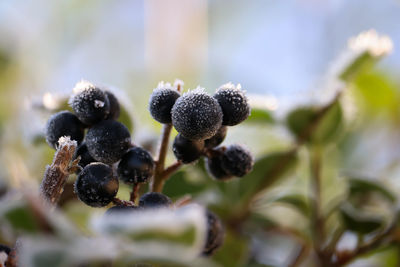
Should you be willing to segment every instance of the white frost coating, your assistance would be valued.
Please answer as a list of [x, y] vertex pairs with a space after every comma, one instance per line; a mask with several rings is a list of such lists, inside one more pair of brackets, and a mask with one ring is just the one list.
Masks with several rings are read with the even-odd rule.
[[328, 73], [327, 77], [336, 77], [340, 75], [356, 60], [365, 53], [369, 54], [375, 58], [379, 58], [389, 54], [393, 51], [393, 43], [389, 36], [384, 35], [380, 35], [373, 29], [370, 30], [363, 32], [358, 35], [354, 37], [349, 39], [348, 43], [348, 47], [333, 63]]
[[90, 82], [85, 80], [82, 80], [78, 82], [73, 89], [73, 94], [77, 94], [83, 91], [88, 88], [93, 87], [94, 89], [95, 85], [94, 84]]
[[228, 82], [228, 83], [221, 85], [217, 90], [217, 91], [221, 89], [230, 89], [241, 90], [244, 92], [246, 91], [242, 90], [242, 88], [240, 83], [239, 83], [235, 86], [232, 82]]
[[157, 86], [154, 90], [165, 89], [174, 89], [174, 87], [170, 84], [172, 83], [161, 81], [160, 81]]
[[205, 210], [201, 206], [195, 205], [187, 205], [187, 206], [174, 210], [166, 208], [151, 209], [129, 213], [116, 214], [112, 216], [101, 216], [93, 217], [91, 221], [92, 230], [100, 234], [107, 234], [111, 236], [117, 236], [126, 237], [145, 232], [163, 232], [173, 236], [179, 237], [179, 235], [190, 229], [194, 229], [195, 233], [195, 237], [192, 244], [180, 244], [177, 242], [170, 242], [154, 237], [144, 240], [137, 240], [130, 242], [126, 249], [136, 254], [135, 256], [141, 258], [160, 258], [164, 259], [178, 256], [187, 260], [194, 259], [200, 254], [204, 247], [207, 227], [206, 222]]
[[101, 108], [104, 107], [105, 103], [104, 101], [99, 100], [95, 100], [94, 102], [94, 106], [97, 108]]
[[380, 57], [388, 54], [393, 51], [393, 43], [390, 37], [386, 35], [379, 35], [374, 29], [370, 29], [372, 30], [365, 31], [354, 37], [349, 39], [348, 43], [348, 47], [352, 50], [356, 52], [363, 52], [368, 51], [372, 55], [376, 57]]
[[68, 136], [63, 136], [59, 138], [58, 143], [59, 147], [62, 146], [67, 146], [68, 148], [72, 146], [77, 146], [77, 142], [74, 140], [70, 140], [72, 139]]

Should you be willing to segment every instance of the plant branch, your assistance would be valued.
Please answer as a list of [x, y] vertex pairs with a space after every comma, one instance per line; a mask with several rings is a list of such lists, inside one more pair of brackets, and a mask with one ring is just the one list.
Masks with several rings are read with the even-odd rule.
[[139, 198], [140, 183], [135, 183], [133, 186], [130, 196], [130, 200], [131, 202], [136, 203], [137, 201], [138, 196]]
[[120, 198], [115, 197], [112, 201], [115, 205], [120, 206], [135, 206], [135, 203], [131, 201], [127, 201], [119, 199]]
[[163, 188], [164, 182], [163, 171], [164, 173], [165, 162], [169, 141], [170, 134], [172, 129], [172, 124], [164, 124], [163, 129], [163, 131], [161, 137], [161, 142], [159, 146], [158, 154], [158, 158], [155, 165], [155, 171], [153, 179], [151, 186], [151, 191], [156, 192], [161, 192]]
[[72, 140], [68, 137], [61, 137], [59, 140], [59, 145], [57, 148], [53, 161], [51, 165], [46, 167], [44, 177], [40, 186], [40, 193], [43, 198], [54, 207], [56, 206], [60, 198], [67, 180], [72, 171], [74, 171], [77, 167], [78, 160], [73, 161], [73, 156], [75, 152], [77, 146], [77, 142]]
[[383, 245], [388, 245], [392, 243], [398, 242], [395, 236], [396, 228], [396, 220], [384, 231], [369, 242], [365, 244], [358, 246], [355, 250], [351, 251], [340, 251], [336, 252], [337, 263], [336, 261], [337, 266], [341, 266], [348, 263], [352, 261], [358, 257], [371, 251]]
[[311, 157], [310, 161], [311, 177], [311, 187], [312, 191], [311, 204], [312, 214], [311, 216], [312, 228], [316, 250], [320, 252], [324, 237], [324, 222], [321, 213], [321, 205], [320, 207], [321, 201], [321, 153], [319, 147], [310, 148]]

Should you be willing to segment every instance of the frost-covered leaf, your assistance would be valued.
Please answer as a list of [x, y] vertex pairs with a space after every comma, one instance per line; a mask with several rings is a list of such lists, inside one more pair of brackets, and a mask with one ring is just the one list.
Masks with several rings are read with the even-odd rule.
[[326, 143], [332, 141], [338, 134], [343, 125], [343, 115], [340, 103], [337, 101], [328, 107], [328, 109], [315, 107], [302, 107], [294, 110], [289, 113], [286, 119], [286, 123], [288, 128], [299, 141], [305, 140], [303, 141], [314, 143]]
[[92, 224], [94, 231], [100, 234], [123, 238], [130, 241], [126, 248], [129, 249], [131, 257], [141, 259], [159, 259], [172, 260], [179, 254], [182, 260], [190, 260], [195, 258], [202, 252], [205, 240], [206, 232], [206, 221], [205, 212], [202, 207], [195, 205], [188, 205], [175, 210], [167, 209], [153, 209], [128, 213], [97, 217], [93, 219]]

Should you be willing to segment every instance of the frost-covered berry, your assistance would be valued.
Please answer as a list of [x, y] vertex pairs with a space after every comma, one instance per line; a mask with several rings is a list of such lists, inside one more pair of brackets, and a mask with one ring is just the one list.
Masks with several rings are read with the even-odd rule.
[[89, 129], [86, 135], [85, 140], [88, 150], [91, 156], [98, 161], [108, 164], [114, 163], [121, 159], [121, 158], [130, 147], [131, 145], [131, 140], [129, 131], [122, 123], [112, 120], [105, 120], [95, 125]]
[[222, 120], [222, 111], [220, 106], [216, 100], [200, 88], [186, 93], [182, 97], [178, 98], [171, 111], [172, 119], [172, 123], [176, 130], [185, 137], [191, 140], [203, 140], [213, 137], [221, 126]]
[[113, 199], [116, 195], [118, 191], [119, 185], [118, 179], [113, 174], [112, 168], [107, 165], [102, 163], [96, 162], [88, 165], [80, 172], [75, 183], [75, 192], [80, 200], [86, 204], [93, 207], [103, 207], [109, 204]]
[[87, 147], [85, 142], [84, 142], [78, 146], [74, 154], [73, 158], [74, 160], [78, 158], [80, 155], [80, 160], [78, 164], [81, 168], [83, 168], [87, 165], [93, 162], [97, 162], [96, 161], [90, 154]]
[[81, 142], [84, 136], [84, 125], [80, 121], [75, 115], [68, 111], [61, 111], [51, 116], [48, 121], [46, 127], [46, 140], [48, 144], [54, 148], [57, 146], [59, 138], [63, 136], [69, 136], [73, 140], [77, 141], [78, 145]]
[[204, 141], [202, 140], [190, 140], [184, 137], [180, 134], [178, 134], [175, 138], [173, 144], [173, 152], [177, 160], [181, 161], [185, 164], [187, 164], [195, 161], [201, 157], [204, 147]]
[[141, 196], [139, 200], [139, 207], [144, 208], [154, 208], [169, 207], [172, 203], [171, 199], [167, 196], [161, 193], [155, 192], [150, 192]]
[[108, 116], [110, 108], [109, 101], [105, 92], [88, 82], [79, 82], [74, 89], [74, 95], [70, 98], [69, 103], [77, 117], [86, 125], [92, 125], [104, 119]]
[[109, 91], [105, 91], [105, 93], [108, 99], [109, 103], [109, 112], [106, 118], [107, 119], [112, 119], [117, 120], [120, 114], [120, 105], [118, 100], [115, 95], [111, 92]]
[[216, 147], [221, 144], [224, 140], [226, 136], [227, 132], [227, 126], [221, 126], [220, 128], [214, 136], [209, 139], [206, 139], [205, 142], [205, 147], [208, 148], [212, 148]]
[[221, 86], [217, 91], [214, 96], [214, 97], [218, 102], [221, 107], [223, 114], [223, 120], [222, 124], [230, 126], [236, 125], [245, 120], [249, 116], [250, 112], [250, 107], [248, 103], [247, 99], [244, 93], [241, 89], [240, 85], [234, 86], [231, 82]]
[[130, 184], [143, 183], [148, 181], [152, 177], [154, 170], [154, 165], [155, 167], [154, 161], [150, 153], [142, 148], [138, 147], [134, 147], [130, 149], [124, 154], [121, 160], [118, 165], [118, 169], [117, 170], [119, 178], [124, 182]]
[[217, 150], [215, 154], [209, 155], [206, 159], [206, 167], [207, 171], [211, 176], [217, 180], [224, 181], [225, 181], [230, 179], [234, 177], [226, 171], [222, 166], [222, 152], [218, 151]]
[[222, 156], [222, 167], [227, 173], [237, 177], [241, 177], [245, 175], [251, 171], [253, 166], [253, 158], [251, 154], [247, 149], [240, 145], [231, 145], [227, 147]]
[[128, 206], [119, 205], [109, 208], [104, 214], [105, 216], [116, 215], [120, 214], [124, 214], [128, 212], [133, 212], [139, 210], [138, 207], [134, 206]]
[[207, 221], [207, 233], [206, 242], [203, 251], [203, 255], [208, 256], [212, 255], [223, 243], [224, 239], [224, 228], [221, 221], [220, 220], [215, 214], [208, 210], [206, 211]]
[[180, 93], [176, 90], [169, 84], [160, 83], [156, 89], [152, 92], [149, 102], [149, 110], [153, 118], [157, 121], [161, 123], [171, 123], [171, 110], [176, 101], [180, 97]]

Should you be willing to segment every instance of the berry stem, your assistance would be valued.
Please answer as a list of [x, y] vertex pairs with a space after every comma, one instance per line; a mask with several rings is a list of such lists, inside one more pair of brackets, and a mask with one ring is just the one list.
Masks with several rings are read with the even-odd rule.
[[127, 201], [119, 199], [120, 198], [115, 197], [113, 200], [113, 202], [115, 205], [122, 206], [135, 206], [135, 203], [131, 201]]
[[139, 196], [140, 185], [139, 183], [135, 183], [133, 186], [130, 196], [130, 201], [134, 203], [136, 203], [137, 199]]
[[61, 137], [59, 140], [59, 145], [57, 148], [53, 161], [51, 165], [47, 167], [45, 172], [44, 177], [40, 186], [40, 193], [43, 198], [53, 206], [55, 207], [59, 200], [64, 189], [67, 180], [72, 170], [76, 168], [77, 161], [72, 161], [75, 151], [77, 147], [77, 142], [72, 140], [68, 137]]
[[167, 179], [183, 165], [184, 164], [180, 161], [178, 161], [174, 163], [166, 168], [165, 169], [162, 174], [162, 179], [165, 180]]
[[172, 129], [172, 124], [164, 124], [163, 129], [163, 131], [161, 137], [161, 141], [158, 152], [158, 158], [156, 162], [155, 163], [155, 171], [153, 181], [151, 185], [151, 191], [156, 192], [161, 192], [163, 188], [164, 182], [163, 171], [164, 173], [165, 162], [169, 141], [170, 134]]

